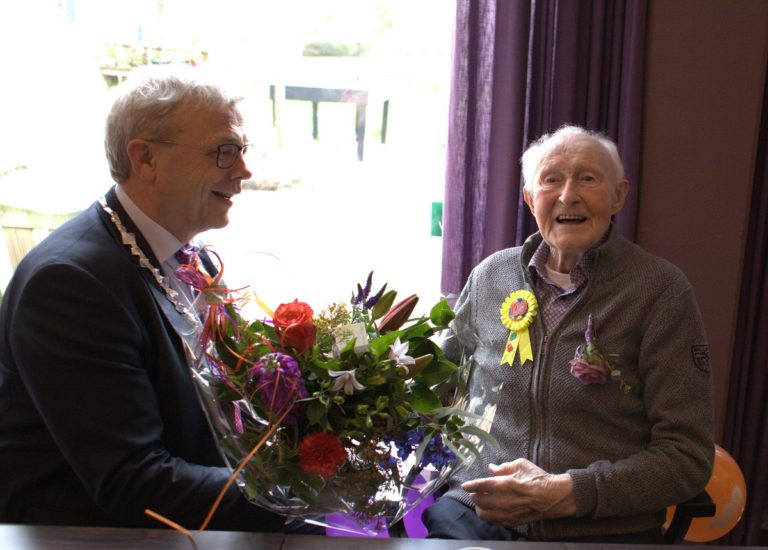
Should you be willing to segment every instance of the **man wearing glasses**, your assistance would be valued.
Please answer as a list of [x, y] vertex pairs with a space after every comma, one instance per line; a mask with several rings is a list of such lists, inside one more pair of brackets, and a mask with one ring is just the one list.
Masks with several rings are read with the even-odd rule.
[[[192, 292], [173, 275], [179, 264], [176, 253], [204, 230], [226, 226], [233, 198], [250, 175], [243, 156], [248, 147], [237, 99], [219, 86], [200, 80], [195, 69], [149, 71], [125, 82], [107, 118], [105, 146], [112, 177], [117, 183], [105, 196], [52, 234], [23, 259], [5, 293], [0, 313], [0, 523], [147, 526], [162, 526], [144, 513], [147, 508], [189, 529], [199, 529], [228, 478], [191, 379], [184, 349], [200, 326], [191, 302]], [[271, 531], [282, 529], [283, 519], [249, 503], [232, 485], [208, 529]]]

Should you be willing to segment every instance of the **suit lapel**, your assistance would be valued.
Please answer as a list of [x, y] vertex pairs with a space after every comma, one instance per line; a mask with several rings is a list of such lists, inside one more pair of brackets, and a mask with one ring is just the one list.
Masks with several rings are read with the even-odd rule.
[[[161, 265], [151, 248], [148, 242], [124, 209], [117, 198], [114, 187], [112, 187], [105, 196], [106, 201], [108, 206], [114, 210], [118, 215], [121, 221], [127, 230], [135, 236], [137, 244], [142, 251], [156, 269], [160, 269]], [[119, 231], [110, 223], [113, 229], [113, 233], [118, 241], [121, 242]]]
[[[139, 260], [123, 243], [121, 233], [104, 210], [99, 208], [111, 233], [115, 239], [127, 253], [132, 255], [132, 260], [162, 313], [185, 344], [185, 348], [189, 345], [194, 349], [202, 325], [193, 312], [190, 312], [186, 315], [178, 310], [168, 298], [166, 291], [157, 280], [149, 268], [141, 266]], [[118, 216], [125, 229], [133, 235], [139, 248], [156, 270], [161, 270], [160, 263], [146, 240], [117, 199], [115, 191], [113, 186], [105, 196], [106, 203]]]

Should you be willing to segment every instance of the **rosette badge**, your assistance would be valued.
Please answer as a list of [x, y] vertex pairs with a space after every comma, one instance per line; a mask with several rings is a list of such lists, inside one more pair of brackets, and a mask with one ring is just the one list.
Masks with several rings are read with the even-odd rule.
[[538, 305], [535, 297], [529, 290], [518, 290], [511, 293], [503, 302], [500, 312], [501, 323], [510, 330], [500, 364], [508, 364], [512, 366], [516, 355], [519, 351], [521, 365], [528, 361], [533, 361], [533, 353], [530, 339], [529, 328], [538, 310]]

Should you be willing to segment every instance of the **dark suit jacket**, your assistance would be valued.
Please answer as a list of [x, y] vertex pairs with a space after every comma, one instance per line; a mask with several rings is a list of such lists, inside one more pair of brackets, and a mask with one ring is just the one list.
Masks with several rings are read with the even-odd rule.
[[[181, 342], [170, 321], [180, 315], [167, 300], [147, 269], [140, 268], [102, 208], [96, 203], [58, 229], [23, 259], [7, 289], [0, 312], [0, 522], [52, 524], [162, 526], [144, 513], [146, 507], [190, 529], [198, 529], [229, 476], [216, 447], [189, 373]], [[232, 485], [209, 528], [259, 531], [280, 529], [284, 520], [248, 502]], [[159, 266], [151, 251], [110, 190], [107, 200], [150, 259]]]

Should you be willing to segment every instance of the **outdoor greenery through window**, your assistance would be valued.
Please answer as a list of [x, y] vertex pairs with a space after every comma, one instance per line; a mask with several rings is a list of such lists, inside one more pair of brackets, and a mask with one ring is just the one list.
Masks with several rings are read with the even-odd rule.
[[347, 302], [354, 287], [373, 270], [375, 281], [422, 297], [424, 304], [434, 303], [439, 294], [441, 244], [439, 219], [433, 219], [433, 203], [442, 202], [454, 3], [446, 0], [371, 0], [281, 1], [233, 0], [222, 4], [193, 0], [37, 0], [33, 2], [4, 2], [0, 7], [0, 66], [4, 83], [0, 105], [0, 226], [0, 286], [3, 291], [16, 264], [28, 249], [69, 216], [88, 206], [111, 186], [103, 151], [103, 123], [111, 87], [139, 64], [181, 62], [206, 65], [235, 80], [246, 94], [245, 111], [251, 148], [247, 160], [253, 176], [235, 202], [228, 227], [202, 236], [224, 258], [227, 283], [233, 287], [248, 285], [271, 307], [296, 298], [320, 309], [332, 302]]

